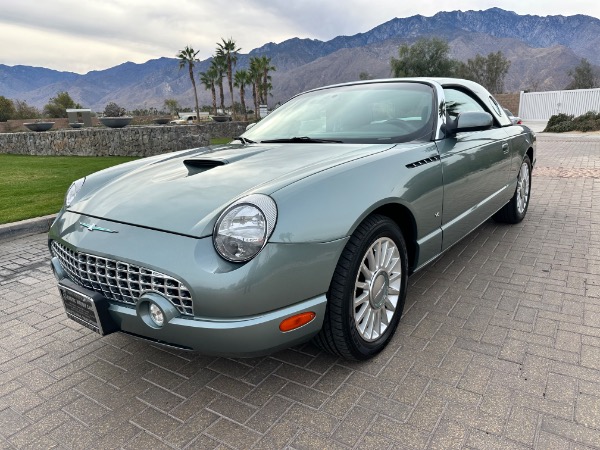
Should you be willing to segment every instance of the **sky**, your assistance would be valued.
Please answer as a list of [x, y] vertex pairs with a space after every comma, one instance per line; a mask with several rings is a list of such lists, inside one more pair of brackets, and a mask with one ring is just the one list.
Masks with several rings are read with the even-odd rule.
[[340, 35], [352, 35], [367, 31], [388, 20], [416, 15], [432, 16], [441, 10], [483, 10], [493, 7], [538, 16], [586, 14], [600, 19], [600, 2], [596, 0], [506, 0], [500, 1], [474, 0], [457, 0], [450, 2], [423, 0], [416, 2], [393, 0], [127, 0], [0, 0], [0, 64], [33, 66], [80, 73], [106, 69], [128, 61], [139, 63], [165, 56], [172, 57], [187, 45], [199, 51], [198, 57], [202, 60], [210, 57], [221, 38], [233, 38], [244, 54], [271, 41], [277, 43], [293, 37], [328, 40]]

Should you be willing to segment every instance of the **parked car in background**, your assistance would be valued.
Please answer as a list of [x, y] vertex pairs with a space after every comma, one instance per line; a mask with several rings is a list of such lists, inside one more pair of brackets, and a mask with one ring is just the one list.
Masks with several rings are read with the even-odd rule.
[[192, 149], [141, 159], [105, 170], [73, 182], [48, 236], [53, 268], [68, 317], [102, 335], [118, 330], [158, 343], [215, 355], [248, 356], [261, 355], [313, 339], [322, 349], [349, 359], [364, 360], [384, 349], [398, 326], [408, 286], [408, 276], [422, 269], [492, 216], [499, 222], [518, 223], [525, 217], [529, 205], [532, 170], [536, 160], [536, 137], [527, 127], [513, 125], [491, 94], [475, 82], [446, 78], [414, 78], [365, 81], [324, 87], [295, 96], [228, 145]]
[[[179, 118], [171, 121], [170, 120], [169, 124], [191, 124], [195, 122], [198, 115], [194, 112], [190, 113], [189, 111], [185, 113], [179, 113]], [[199, 116], [200, 120], [206, 120], [210, 117], [208, 112], [200, 112]]]
[[522, 120], [520, 117], [516, 116], [513, 115], [511, 111], [506, 108], [503, 108], [504, 111], [513, 124], [518, 125], [522, 124]]
[[174, 125], [186, 124], [190, 124], [194, 123], [196, 119], [195, 115], [191, 115], [184, 118], [176, 119], [170, 121], [169, 124]]

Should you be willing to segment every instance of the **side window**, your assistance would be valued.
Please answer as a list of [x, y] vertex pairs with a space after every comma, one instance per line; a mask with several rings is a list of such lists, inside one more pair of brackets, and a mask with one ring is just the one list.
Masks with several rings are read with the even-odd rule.
[[500, 117], [503, 115], [502, 107], [499, 104], [494, 97], [490, 96], [489, 97], [490, 103], [492, 107], [495, 111]]
[[455, 117], [460, 113], [465, 112], [487, 112], [479, 103], [477, 100], [464, 92], [450, 88], [445, 88], [444, 91], [446, 99], [446, 108], [447, 112], [450, 116]]

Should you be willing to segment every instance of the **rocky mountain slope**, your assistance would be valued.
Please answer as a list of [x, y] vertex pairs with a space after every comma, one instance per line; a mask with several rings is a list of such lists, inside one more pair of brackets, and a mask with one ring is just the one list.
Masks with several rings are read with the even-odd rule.
[[[420, 37], [438, 36], [448, 41], [454, 58], [465, 60], [476, 55], [501, 50], [512, 62], [506, 81], [506, 91], [511, 92], [527, 89], [540, 90], [561, 89], [569, 82], [568, 73], [584, 57], [596, 65], [600, 65], [600, 20], [589, 16], [544, 16], [522, 15], [496, 8], [483, 11], [462, 11], [441, 12], [431, 17], [417, 16], [393, 19], [366, 32], [350, 36], [339, 36], [329, 41], [294, 38], [278, 44], [270, 43], [239, 56], [238, 68], [246, 67], [251, 56], [268, 55], [277, 69], [273, 74], [273, 95], [269, 102], [274, 105], [305, 89], [332, 83], [356, 80], [361, 72], [368, 72], [371, 77], [390, 77], [389, 59], [396, 55], [398, 46], [406, 42], [413, 42]], [[176, 98], [183, 106], [192, 106], [193, 98], [187, 71], [179, 71], [177, 59], [165, 57], [139, 64], [128, 62], [115, 67], [82, 75], [36, 67], [0, 65], [0, 94], [9, 98], [25, 100], [30, 104], [41, 107], [59, 91], [68, 91], [76, 101], [97, 111], [102, 110], [108, 102], [113, 101], [130, 109], [156, 107], [161, 108], [166, 98]], [[200, 103], [207, 104], [211, 103], [210, 94], [200, 86]], [[210, 60], [198, 64], [197, 72], [207, 70]]]

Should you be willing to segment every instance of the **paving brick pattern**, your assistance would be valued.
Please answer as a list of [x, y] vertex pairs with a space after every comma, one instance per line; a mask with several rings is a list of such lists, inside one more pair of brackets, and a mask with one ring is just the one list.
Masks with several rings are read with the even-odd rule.
[[0, 242], [0, 448], [250, 449], [350, 449], [354, 448], [403, 449], [583, 449], [600, 448], [600, 179], [584, 171], [600, 169], [600, 139], [540, 136], [531, 205], [526, 221], [513, 227], [487, 222], [428, 269], [411, 278], [405, 315], [389, 348], [367, 363], [350, 363], [322, 353], [309, 344], [259, 359], [227, 359], [162, 349], [118, 333], [102, 338], [65, 318], [48, 262], [48, 253], [44, 234]]

